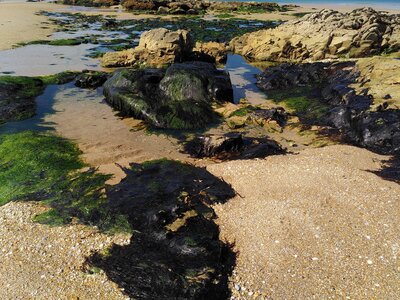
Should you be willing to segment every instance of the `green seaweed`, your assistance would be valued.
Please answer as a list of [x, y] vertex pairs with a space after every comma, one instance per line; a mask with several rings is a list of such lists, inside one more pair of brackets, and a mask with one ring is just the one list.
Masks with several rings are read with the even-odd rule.
[[89, 168], [80, 158], [81, 153], [75, 145], [66, 139], [53, 135], [28, 131], [20, 133], [3, 135], [0, 139], [0, 206], [12, 201], [41, 201], [49, 206], [50, 210], [33, 218], [38, 222], [51, 225], [59, 225], [69, 223], [74, 217], [84, 224], [96, 225], [104, 231], [129, 231], [129, 224], [123, 215], [112, 213], [107, 204], [107, 199], [103, 191], [106, 182], [111, 176], [98, 173], [95, 169]]
[[320, 118], [329, 110], [329, 106], [320, 101], [316, 95], [312, 92], [318, 87], [307, 86], [305, 87], [301, 87], [291, 88], [284, 91], [280, 90], [275, 90], [268, 92], [268, 96], [276, 103], [283, 104], [287, 108], [301, 117], [305, 119], [316, 119]]

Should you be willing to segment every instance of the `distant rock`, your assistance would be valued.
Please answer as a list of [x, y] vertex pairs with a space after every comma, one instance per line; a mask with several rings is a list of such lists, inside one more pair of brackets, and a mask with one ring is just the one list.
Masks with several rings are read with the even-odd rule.
[[300, 19], [291, 21], [272, 29], [268, 29], [250, 33], [233, 39], [230, 44], [233, 51], [253, 60], [266, 61], [299, 61], [310, 60], [314, 61], [331, 58], [349, 57], [353, 58], [364, 57], [392, 51], [400, 51], [400, 16], [378, 12], [370, 8], [363, 8], [347, 13], [342, 13], [329, 9], [325, 9], [319, 12], [307, 15]]
[[185, 56], [189, 56], [193, 47], [193, 42], [187, 30], [181, 30], [173, 31], [163, 28], [158, 28], [142, 33], [139, 44], [136, 48], [117, 52], [109, 52], [104, 55], [102, 59], [102, 65], [105, 67], [116, 67], [131, 66], [140, 63], [144, 63], [153, 66], [160, 66], [176, 62], [183, 61]]
[[158, 128], [177, 129], [186, 129], [201, 128], [214, 121], [216, 117], [211, 106], [214, 101], [233, 101], [233, 89], [228, 74], [215, 68], [212, 64], [201, 62], [174, 64], [167, 69], [125, 69], [117, 71], [104, 83], [104, 92], [107, 102], [124, 114], [145, 120], [149, 124]]
[[193, 57], [199, 60], [220, 63], [225, 63], [227, 59], [227, 49], [224, 43], [212, 42], [207, 42], [203, 43], [197, 42], [193, 50]]
[[227, 55], [227, 50], [224, 43], [210, 42], [203, 43], [197, 42], [195, 45], [192, 37], [187, 30], [181, 30], [173, 31], [163, 28], [157, 28], [143, 33], [140, 38], [139, 44], [136, 48], [115, 52], [108, 52], [102, 58], [102, 65], [105, 67], [120, 67], [131, 66], [140, 64], [144, 64], [155, 67], [164, 66], [171, 63], [195, 60], [210, 62], [222, 63], [226, 61]]

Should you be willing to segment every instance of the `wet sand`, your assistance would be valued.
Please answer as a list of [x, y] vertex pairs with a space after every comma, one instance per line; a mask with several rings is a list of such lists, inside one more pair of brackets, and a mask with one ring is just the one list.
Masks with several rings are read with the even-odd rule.
[[34, 40], [44, 39], [53, 32], [53, 25], [44, 23], [49, 21], [45, 16], [35, 15], [41, 10], [51, 10], [56, 5], [43, 3], [0, 3], [0, 50], [9, 49], [18, 43], [27, 42]]
[[120, 167], [129, 167], [129, 163], [140, 163], [147, 160], [163, 158], [178, 159], [184, 161], [190, 161], [189, 157], [179, 152], [179, 146], [174, 138], [163, 135], [149, 134], [142, 130], [136, 131], [134, 126], [139, 122], [131, 118], [122, 119], [116, 115], [110, 106], [103, 102], [104, 97], [100, 96], [88, 101], [85, 92], [79, 89], [67, 89], [55, 96], [56, 102], [53, 107], [56, 112], [46, 117], [44, 121], [51, 124], [57, 134], [75, 141], [83, 152], [83, 159], [92, 166], [98, 167], [100, 172], [107, 174], [113, 174], [114, 178], [107, 183], [117, 184], [126, 175]]

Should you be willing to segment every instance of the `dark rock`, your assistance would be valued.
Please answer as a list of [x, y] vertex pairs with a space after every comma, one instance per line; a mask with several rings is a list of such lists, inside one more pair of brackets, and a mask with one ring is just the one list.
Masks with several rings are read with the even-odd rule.
[[76, 78], [75, 83], [76, 86], [82, 88], [87, 88], [94, 89], [103, 85], [108, 78], [108, 74], [107, 73], [99, 72], [85, 72], [87, 73], [83, 73]]
[[261, 158], [269, 155], [285, 153], [284, 151], [278, 143], [274, 141], [266, 139], [244, 137], [240, 134], [230, 133], [232, 134], [218, 135], [210, 135], [198, 136], [192, 140], [185, 143], [184, 147], [184, 151], [194, 157], [199, 158], [207, 157], [220, 159], [224, 160], [229, 159], [242, 159]]
[[29, 118], [35, 115], [36, 107], [35, 97], [41, 94], [45, 87], [44, 83], [39, 79], [24, 77], [11, 77], [7, 76], [5, 77], [0, 77], [0, 124], [7, 121], [15, 121]]
[[272, 120], [277, 122], [279, 126], [283, 127], [286, 123], [288, 118], [288, 115], [284, 109], [285, 108], [279, 107], [275, 107], [277, 108], [265, 109], [257, 109], [252, 112], [249, 116], [252, 121], [258, 124], [262, 124], [266, 121]]
[[399, 152], [400, 138], [400, 110], [388, 109], [387, 103], [378, 106], [376, 111], [372, 111], [373, 98], [366, 89], [357, 92], [351, 85], [356, 83], [360, 74], [356, 66], [355, 62], [343, 62], [323, 63], [319, 62], [308, 64], [285, 64], [275, 67], [269, 68], [258, 77], [257, 85], [264, 90], [284, 89], [306, 85], [311, 85], [318, 86], [321, 101], [328, 105], [331, 109], [316, 122], [324, 125], [328, 125], [338, 129], [343, 133], [345, 139], [350, 142], [367, 148], [380, 153], [395, 153]]
[[173, 64], [167, 70], [159, 69], [131, 70], [127, 69], [117, 71], [104, 85], [104, 93], [108, 102], [124, 114], [139, 118], [158, 128], [183, 129], [201, 128], [216, 119], [211, 107], [212, 101], [233, 101], [233, 92], [229, 77], [224, 71], [217, 70], [212, 64], [194, 62], [192, 63]]

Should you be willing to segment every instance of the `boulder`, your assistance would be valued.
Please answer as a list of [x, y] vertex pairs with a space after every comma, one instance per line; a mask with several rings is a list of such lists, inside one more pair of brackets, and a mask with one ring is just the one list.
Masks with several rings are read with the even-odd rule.
[[130, 66], [143, 63], [152, 66], [160, 66], [176, 62], [180, 62], [190, 55], [193, 48], [192, 38], [187, 30], [181, 30], [173, 31], [163, 28], [157, 28], [143, 33], [140, 38], [139, 44], [136, 48], [115, 52], [107, 52], [102, 58], [102, 65], [105, 67], [117, 67]]
[[357, 58], [375, 55], [380, 53], [400, 50], [400, 16], [376, 11], [370, 8], [364, 8], [345, 13], [341, 13], [333, 10], [325, 9], [319, 12], [307, 15], [300, 19], [287, 22], [273, 29], [267, 29], [245, 34], [232, 40], [230, 46], [235, 52], [241, 54], [250, 59], [256, 60], [285, 61], [321, 60], [327, 58], [338, 58], [344, 56]]
[[158, 128], [177, 129], [187, 129], [202, 128], [216, 119], [211, 106], [214, 101], [233, 101], [233, 91], [228, 74], [215, 68], [212, 64], [197, 62], [174, 64], [167, 69], [125, 69], [116, 71], [113, 75], [104, 85], [104, 92], [107, 102], [124, 114], [145, 120], [149, 124]]
[[204, 61], [206, 61], [218, 63], [225, 63], [227, 59], [227, 51], [226, 47], [224, 43], [212, 42], [207, 42], [203, 43], [197, 42], [194, 47], [193, 50], [194, 56], [198, 59]]

